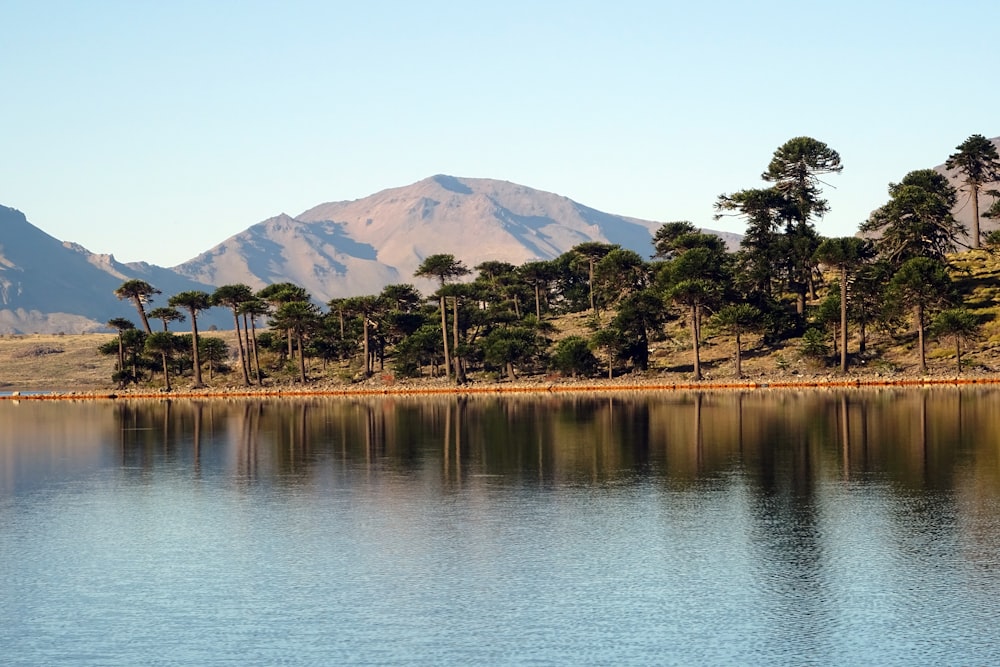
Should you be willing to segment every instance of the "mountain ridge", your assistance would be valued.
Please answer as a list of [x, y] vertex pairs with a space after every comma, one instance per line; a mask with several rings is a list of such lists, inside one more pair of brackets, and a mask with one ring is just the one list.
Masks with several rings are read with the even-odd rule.
[[[152, 299], [152, 306], [164, 305], [169, 295], [194, 289], [210, 292], [220, 284], [245, 283], [255, 289], [278, 282], [292, 282], [306, 288], [320, 304], [337, 297], [377, 293], [387, 284], [410, 283], [427, 292], [436, 288], [431, 282], [414, 279], [413, 273], [427, 255], [451, 253], [471, 268], [484, 261], [505, 261], [516, 265], [532, 260], [553, 259], [581, 242], [596, 241], [617, 244], [649, 257], [653, 251], [652, 236], [662, 223], [603, 212], [560, 195], [501, 180], [459, 177], [438, 174], [409, 185], [389, 188], [360, 199], [321, 203], [295, 216], [282, 213], [252, 225], [185, 262], [170, 268], [144, 262], [119, 263], [112, 254], [94, 254], [78, 243], [59, 241], [31, 224], [20, 210], [0, 207], [0, 333], [76, 333], [104, 330], [111, 317], [137, 318], [132, 304], [118, 300], [112, 292], [125, 280], [142, 279], [163, 292]], [[226, 314], [215, 308], [198, 317], [200, 326], [229, 326]], [[733, 248], [738, 245], [739, 235], [716, 232]], [[172, 328], [183, 331], [185, 323]]]

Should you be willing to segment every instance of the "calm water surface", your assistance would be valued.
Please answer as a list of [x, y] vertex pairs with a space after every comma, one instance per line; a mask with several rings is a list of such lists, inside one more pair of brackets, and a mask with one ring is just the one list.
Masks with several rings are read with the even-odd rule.
[[1000, 664], [1000, 392], [941, 390], [927, 391], [677, 394], [619, 397], [237, 401], [77, 402], [0, 401], [0, 663], [7, 665], [139, 665], [356, 664], [385, 665]]

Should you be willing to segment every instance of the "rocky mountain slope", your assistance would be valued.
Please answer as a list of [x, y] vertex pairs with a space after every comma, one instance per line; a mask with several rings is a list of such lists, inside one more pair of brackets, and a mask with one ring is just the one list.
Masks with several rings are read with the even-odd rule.
[[[143, 263], [120, 264], [112, 255], [97, 255], [76, 244], [59, 241], [28, 222], [24, 214], [16, 209], [0, 206], [0, 333], [81, 333], [102, 330], [108, 319], [121, 316], [136, 320], [137, 316], [131, 303], [119, 301], [112, 292], [127, 279], [142, 279], [157, 287], [165, 294], [153, 300], [153, 305], [165, 305], [167, 295], [190, 289], [206, 289], [205, 285], [197, 283], [168, 269]], [[220, 314], [219, 323], [226, 321]]]
[[[615, 243], [648, 257], [652, 253], [651, 236], [663, 222], [640, 220], [597, 211], [562, 196], [503, 181], [437, 175], [405, 187], [389, 189], [359, 200], [321, 204], [292, 218], [284, 214], [252, 226], [173, 270], [196, 281], [215, 284], [244, 283], [256, 288], [285, 279], [303, 286], [321, 302], [337, 297], [375, 293], [388, 284], [404, 282], [430, 289], [431, 284], [414, 279], [413, 273], [427, 255], [451, 253], [471, 268], [486, 260], [502, 260], [518, 265], [530, 260], [552, 259], [586, 240]], [[738, 235], [721, 234], [734, 248], [739, 242]]]

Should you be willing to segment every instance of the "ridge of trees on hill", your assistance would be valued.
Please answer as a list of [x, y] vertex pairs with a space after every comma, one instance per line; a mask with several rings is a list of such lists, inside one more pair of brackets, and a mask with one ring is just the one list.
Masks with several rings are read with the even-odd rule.
[[[320, 373], [353, 381], [391, 372], [391, 377], [443, 377], [461, 385], [475, 372], [513, 380], [521, 374], [558, 373], [573, 377], [645, 371], [649, 366], [651, 345], [668, 340], [690, 347], [692, 379], [702, 380], [701, 346], [709, 337], [733, 342], [734, 376], [741, 377], [747, 336], [753, 333], [758, 349], [781, 349], [797, 339], [800, 353], [822, 364], [838, 359], [840, 372], [848, 373], [852, 361], [873, 359], [868, 343], [872, 330], [899, 339], [915, 333], [920, 369], [926, 372], [925, 333], [953, 341], [958, 373], [962, 370], [962, 349], [975, 339], [986, 318], [970, 310], [971, 291], [953, 278], [959, 271], [952, 256], [964, 231], [951, 215], [959, 194], [942, 174], [926, 169], [913, 171], [888, 187], [889, 199], [859, 227], [859, 237], [822, 238], [815, 226], [830, 209], [822, 194], [823, 178], [843, 170], [839, 153], [811, 137], [795, 137], [776, 149], [761, 177], [765, 185], [718, 196], [715, 217], [738, 216], [747, 224], [740, 250], [728, 253], [722, 240], [684, 221], [666, 223], [653, 235], [649, 260], [617, 245], [583, 242], [552, 261], [532, 261], [519, 266], [495, 260], [469, 268], [450, 254], [428, 255], [414, 275], [436, 280], [439, 288], [427, 298], [409, 284], [388, 285], [377, 294], [331, 300], [323, 312], [302, 287], [285, 282], [254, 291], [244, 284], [222, 285], [212, 293], [191, 291], [169, 296], [167, 306], [146, 310], [160, 290], [141, 280], [127, 280], [114, 293], [135, 305], [142, 328], [121, 317], [106, 323], [119, 334], [99, 351], [117, 357], [113, 381], [122, 386], [155, 381], [170, 391], [173, 377], [191, 376], [191, 387], [204, 386], [203, 365], [207, 364], [210, 382], [221, 372], [247, 386], [291, 378], [303, 384], [311, 381], [306, 359], [322, 364]], [[979, 235], [978, 197], [982, 191], [996, 200], [983, 216], [1000, 218], [1000, 191], [987, 187], [1000, 179], [1000, 159], [991, 142], [973, 134], [947, 159], [976, 205], [970, 254], [984, 242], [988, 249], [1000, 249], [1000, 234]], [[222, 338], [198, 332], [197, 315], [211, 307], [229, 308], [233, 315], [233, 350]], [[553, 322], [573, 312], [584, 316], [586, 329], [559, 336]], [[168, 324], [190, 319], [190, 334], [172, 334]], [[154, 332], [148, 320], [162, 320], [162, 331]]]

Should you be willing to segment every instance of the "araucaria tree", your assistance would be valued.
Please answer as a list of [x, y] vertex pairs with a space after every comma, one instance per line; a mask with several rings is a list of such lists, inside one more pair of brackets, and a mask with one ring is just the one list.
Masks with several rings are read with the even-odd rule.
[[[812, 291], [813, 255], [820, 242], [813, 221], [822, 218], [829, 209], [827, 201], [821, 197], [821, 176], [842, 171], [840, 155], [825, 143], [809, 137], [797, 137], [788, 141], [776, 150], [762, 178], [773, 185], [769, 188], [743, 190], [730, 195], [721, 194], [716, 203], [717, 216], [733, 214], [745, 217], [749, 224], [742, 246], [747, 255], [745, 263], [751, 270], [751, 279], [758, 290], [769, 293], [771, 282], [779, 268], [788, 287], [796, 296], [796, 310], [800, 315], [804, 312], [807, 293]], [[776, 231], [783, 226], [783, 233], [779, 235]]]
[[931, 329], [938, 338], [951, 338], [955, 344], [956, 356], [956, 372], [961, 375], [962, 363], [962, 349], [963, 343], [967, 343], [976, 338], [979, 332], [979, 324], [975, 315], [964, 308], [953, 308], [939, 312], [933, 319]]
[[194, 374], [194, 388], [203, 386], [199, 353], [199, 336], [197, 324], [197, 317], [198, 313], [211, 307], [211, 298], [209, 294], [203, 291], [192, 290], [179, 293], [168, 298], [168, 305], [175, 308], [183, 308], [189, 313], [192, 332], [192, 355]]
[[[445, 287], [446, 283], [456, 278], [469, 274], [470, 270], [460, 261], [450, 254], [436, 254], [426, 257], [417, 270], [414, 275], [420, 277], [436, 279], [439, 283], [439, 303], [443, 348], [444, 363], [446, 370], [446, 374], [450, 374], [451, 355], [449, 351], [445, 294]], [[458, 382], [462, 378], [456, 354], [456, 366], [455, 377]]]
[[954, 249], [961, 229], [951, 212], [956, 200], [956, 193], [945, 177], [933, 170], [926, 169], [909, 172], [899, 184], [890, 183], [889, 188], [890, 200], [875, 211], [860, 228], [863, 233], [876, 234], [875, 246], [881, 257], [897, 268], [911, 258], [926, 257], [943, 260], [946, 254]]
[[925, 334], [928, 310], [945, 303], [951, 299], [952, 283], [942, 262], [926, 257], [917, 257], [906, 261], [893, 277], [890, 283], [890, 292], [901, 305], [912, 308], [914, 323], [918, 335], [919, 367], [922, 372], [926, 372]]
[[747, 332], [757, 331], [763, 328], [762, 312], [753, 305], [745, 303], [737, 303], [724, 306], [717, 311], [713, 318], [716, 325], [734, 336], [735, 353], [734, 364], [735, 369], [734, 373], [736, 378], [742, 378], [742, 335]]
[[211, 296], [211, 303], [214, 305], [227, 307], [231, 309], [234, 319], [234, 329], [236, 337], [240, 363], [244, 385], [249, 386], [250, 382], [239, 318], [240, 310], [243, 303], [253, 300], [254, 295], [250, 287], [244, 284], [231, 284], [218, 287]]
[[841, 372], [846, 373], [848, 369], [848, 355], [847, 351], [848, 329], [848, 294], [849, 276], [860, 266], [874, 257], [874, 249], [868, 240], [855, 237], [826, 238], [816, 250], [815, 259], [820, 262], [836, 269], [839, 274], [840, 297], [839, 301], [840, 317], [840, 338]]
[[980, 248], [980, 229], [979, 192], [984, 185], [1000, 180], [1000, 156], [995, 145], [981, 134], [973, 134], [956, 148], [957, 152], [949, 156], [945, 164], [946, 169], [957, 171], [964, 185], [968, 190], [973, 214], [971, 235], [972, 239], [972, 248], [976, 249]]
[[148, 319], [143, 305], [151, 301], [152, 296], [161, 292], [145, 281], [137, 279], [132, 279], [125, 282], [114, 291], [115, 294], [119, 300], [131, 300], [136, 308], [145, 332], [148, 334], [152, 333]]
[[784, 210], [785, 220], [787, 275], [790, 287], [798, 296], [797, 309], [800, 313], [804, 311], [807, 288], [811, 291], [813, 262], [813, 255], [820, 242], [813, 224], [813, 219], [822, 218], [829, 209], [827, 201], [821, 198], [820, 176], [839, 172], [843, 169], [839, 154], [823, 142], [809, 137], [797, 137], [788, 141], [776, 150], [772, 159], [762, 177], [766, 181], [774, 183], [774, 189], [782, 196], [786, 203]]

